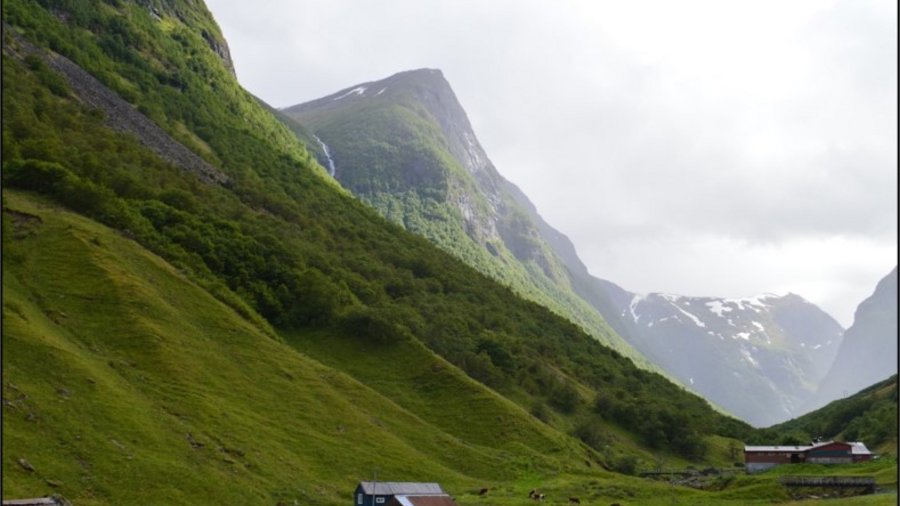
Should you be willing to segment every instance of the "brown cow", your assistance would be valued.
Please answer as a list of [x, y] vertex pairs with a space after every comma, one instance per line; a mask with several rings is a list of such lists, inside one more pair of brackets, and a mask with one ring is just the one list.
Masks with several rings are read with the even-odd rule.
[[580, 499], [577, 497], [569, 497], [568, 501], [572, 504], [580, 504]]
[[480, 489], [479, 494], [480, 495], [482, 496], [487, 494], [489, 490], [490, 489], [486, 487]]

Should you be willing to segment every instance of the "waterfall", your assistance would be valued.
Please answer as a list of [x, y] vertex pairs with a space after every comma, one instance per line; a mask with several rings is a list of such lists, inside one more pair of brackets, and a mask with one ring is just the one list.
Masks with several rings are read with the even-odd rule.
[[334, 162], [331, 156], [330, 151], [328, 147], [318, 136], [314, 135], [315, 140], [317, 141], [322, 148], [326, 157], [329, 173], [334, 178], [336, 171]]

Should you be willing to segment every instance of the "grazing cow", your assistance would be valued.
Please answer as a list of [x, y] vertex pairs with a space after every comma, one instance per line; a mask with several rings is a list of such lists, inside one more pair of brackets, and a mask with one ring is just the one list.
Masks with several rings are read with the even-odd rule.
[[484, 496], [482, 495], [486, 495], [489, 490], [489, 488], [485, 487], [486, 488], [481, 488], [479, 492], [479, 495]]
[[543, 501], [545, 497], [546, 496], [542, 493], [535, 493], [532, 497], [534, 500], [539, 501]]
[[532, 489], [528, 494], [529, 499], [530, 498], [532, 498], [536, 495], [537, 491], [536, 489]]
[[580, 499], [577, 497], [569, 497], [568, 501], [572, 504], [580, 504]]

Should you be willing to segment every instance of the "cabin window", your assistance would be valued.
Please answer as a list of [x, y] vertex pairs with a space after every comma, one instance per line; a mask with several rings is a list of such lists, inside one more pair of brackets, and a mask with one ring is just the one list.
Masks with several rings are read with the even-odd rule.
[[383, 497], [378, 497], [375, 502], [380, 504], [385, 502], [385, 498]]
[[363, 494], [361, 493], [360, 492], [357, 496], [357, 503], [358, 505], [362, 505], [363, 503]]

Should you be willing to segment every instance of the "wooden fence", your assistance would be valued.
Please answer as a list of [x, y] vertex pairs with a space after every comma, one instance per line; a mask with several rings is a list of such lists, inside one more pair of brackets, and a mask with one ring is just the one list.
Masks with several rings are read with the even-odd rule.
[[831, 488], [863, 488], [869, 493], [874, 493], [876, 486], [875, 478], [870, 476], [782, 476], [778, 482], [787, 487], [808, 487]]

